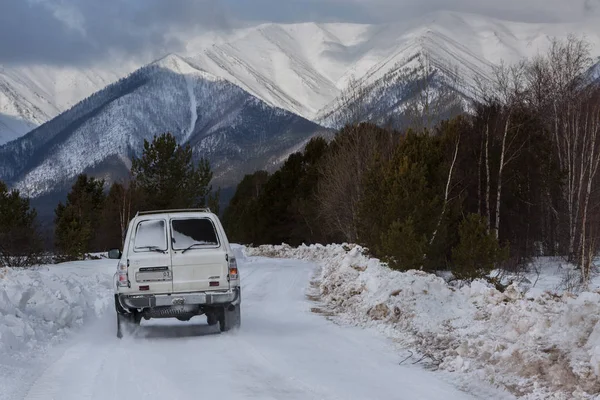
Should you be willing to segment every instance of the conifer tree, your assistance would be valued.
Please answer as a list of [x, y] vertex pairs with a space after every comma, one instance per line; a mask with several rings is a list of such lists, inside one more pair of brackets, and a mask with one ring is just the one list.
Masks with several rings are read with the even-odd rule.
[[9, 191], [5, 183], [0, 180], [0, 266], [15, 267], [25, 267], [30, 266], [39, 261], [41, 250], [41, 241], [37, 229], [36, 219], [37, 215], [36, 210], [30, 208], [29, 198], [21, 197], [19, 190], [13, 190]]
[[208, 160], [202, 158], [198, 163], [194, 162], [192, 150], [189, 144], [182, 146], [178, 144], [175, 137], [168, 132], [159, 136], [155, 136], [152, 142], [144, 141], [144, 148], [142, 156], [133, 160], [131, 172], [136, 185], [141, 192], [143, 199], [142, 208], [149, 210], [198, 207], [205, 207], [211, 190], [209, 185], [213, 175]]
[[508, 257], [508, 248], [501, 248], [493, 232], [488, 231], [486, 218], [476, 214], [470, 214], [461, 223], [459, 229], [459, 242], [452, 252], [454, 265], [453, 272], [456, 277], [460, 279], [472, 279], [482, 277], [490, 273], [500, 262], [505, 261]]
[[99, 250], [100, 246], [97, 240], [101, 217], [105, 196], [103, 191], [104, 181], [82, 174], [77, 179], [67, 197], [66, 204], [60, 202], [55, 210], [55, 245], [62, 256], [69, 260], [78, 259], [88, 252]]

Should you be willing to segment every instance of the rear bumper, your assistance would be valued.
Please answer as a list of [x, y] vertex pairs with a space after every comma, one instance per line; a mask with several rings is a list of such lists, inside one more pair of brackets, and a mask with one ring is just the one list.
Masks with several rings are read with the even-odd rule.
[[118, 297], [122, 307], [126, 309], [139, 309], [161, 307], [196, 305], [204, 306], [217, 305], [225, 305], [239, 302], [241, 288], [237, 287], [226, 291], [214, 291], [186, 293], [162, 294], [157, 295], [153, 294], [143, 295], [139, 294], [133, 295], [119, 294]]

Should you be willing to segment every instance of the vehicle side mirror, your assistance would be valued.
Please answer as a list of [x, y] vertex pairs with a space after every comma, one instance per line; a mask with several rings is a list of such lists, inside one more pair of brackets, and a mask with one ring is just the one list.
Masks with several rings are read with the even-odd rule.
[[122, 254], [120, 250], [118, 249], [113, 249], [109, 251], [108, 254], [109, 259], [120, 259]]

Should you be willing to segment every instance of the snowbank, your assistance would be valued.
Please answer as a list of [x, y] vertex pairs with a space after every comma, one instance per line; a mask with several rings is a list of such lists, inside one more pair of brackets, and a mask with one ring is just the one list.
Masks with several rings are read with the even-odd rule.
[[361, 247], [352, 245], [304, 246], [297, 248], [281, 245], [246, 249], [246, 255], [303, 259], [319, 263], [322, 268], [313, 285], [316, 293], [338, 320], [357, 325], [376, 327], [405, 346], [418, 351], [415, 361], [425, 356], [424, 360], [448, 372], [461, 372], [500, 386], [525, 399], [591, 399], [600, 392], [600, 293], [586, 292], [578, 295], [553, 293], [549, 291], [533, 290], [528, 293], [513, 284], [502, 294], [484, 281], [476, 281], [461, 288], [450, 287], [442, 278], [419, 271], [399, 272], [391, 270], [379, 261], [363, 255]]
[[0, 269], [0, 356], [25, 357], [32, 350], [41, 351], [45, 347], [57, 342], [74, 328], [82, 326], [88, 319], [99, 317], [111, 304], [111, 286], [112, 278], [107, 261], [88, 261], [55, 265], [26, 270]]
[[236, 244], [230, 244], [235, 256], [238, 263], [247, 261], [246, 260], [246, 247], [242, 245]]

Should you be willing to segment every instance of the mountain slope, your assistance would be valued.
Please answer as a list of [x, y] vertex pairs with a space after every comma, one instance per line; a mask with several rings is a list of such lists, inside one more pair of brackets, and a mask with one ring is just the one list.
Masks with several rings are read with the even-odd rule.
[[86, 97], [102, 89], [125, 74], [132, 71], [133, 65], [124, 63], [118, 66], [94, 67], [56, 67], [44, 65], [9, 67], [0, 67], [0, 145], [21, 136], [36, 127], [48, 121]]
[[[424, 55], [448, 78], [448, 72], [458, 71], [466, 87], [476, 78], [489, 79], [491, 65], [503, 60], [511, 63], [545, 50], [552, 36], [563, 38], [570, 33], [586, 36], [593, 46], [594, 56], [600, 55], [600, 34], [596, 20], [589, 19], [579, 23], [540, 24], [507, 21], [472, 14], [442, 11], [401, 22], [378, 25], [338, 23], [267, 24], [223, 32], [211, 32], [188, 38], [187, 47], [180, 55], [199, 68], [233, 83], [272, 106], [282, 108], [319, 123], [324, 122], [339, 101], [339, 96], [353, 77], [368, 86], [382, 87], [382, 78], [403, 68], [419, 54]], [[108, 84], [142, 66], [143, 60], [118, 60], [104, 65], [62, 68], [43, 65], [23, 67], [0, 67], [0, 145], [47, 121]]]
[[345, 24], [267, 24], [236, 33], [235, 38], [199, 51], [192, 59], [199, 67], [233, 82], [266, 102], [295, 112], [309, 119], [319, 122], [334, 108], [339, 96], [353, 77], [367, 86], [379, 81], [389, 73], [403, 68], [419, 54], [424, 55], [445, 75], [458, 72], [465, 86], [471, 86], [475, 79], [490, 79], [491, 66], [502, 61], [512, 63], [546, 50], [551, 37], [565, 38], [569, 33], [584, 35], [592, 44], [596, 56], [600, 51], [600, 33], [594, 20], [578, 24], [539, 24], [507, 21], [471, 14], [444, 11], [403, 22], [379, 25]]
[[79, 172], [87, 172], [113, 179], [127, 172], [132, 156], [141, 154], [144, 139], [151, 140], [153, 135], [171, 131], [181, 143], [190, 143], [196, 156], [207, 156], [215, 171], [215, 184], [233, 184], [243, 173], [266, 167], [278, 162], [281, 156], [321, 131], [321, 127], [287, 111], [269, 106], [231, 83], [197, 69], [179, 57], [171, 55], [159, 61], [141, 69], [83, 101], [64, 113], [21, 138], [0, 148], [0, 178], [31, 196], [39, 196], [60, 188], [65, 189]]

